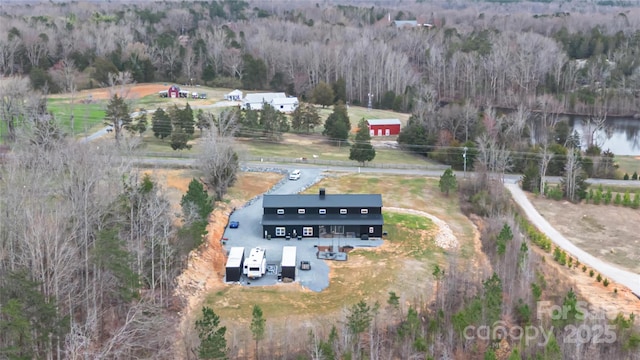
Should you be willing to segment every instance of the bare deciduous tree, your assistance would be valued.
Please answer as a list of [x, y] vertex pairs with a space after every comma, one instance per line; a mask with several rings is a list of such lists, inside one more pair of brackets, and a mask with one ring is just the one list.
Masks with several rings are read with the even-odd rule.
[[226, 193], [229, 187], [235, 182], [239, 164], [238, 156], [234, 148], [233, 139], [229, 137], [218, 136], [217, 131], [211, 129], [202, 137], [202, 151], [198, 159], [198, 165], [204, 175], [204, 182], [214, 191], [217, 200], [221, 200]]

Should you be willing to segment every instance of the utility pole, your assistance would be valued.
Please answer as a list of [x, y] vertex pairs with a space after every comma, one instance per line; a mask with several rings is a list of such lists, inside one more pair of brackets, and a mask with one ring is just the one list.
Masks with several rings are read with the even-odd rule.
[[466, 178], [466, 157], [468, 149], [469, 148], [465, 146], [463, 149], [464, 150], [463, 157], [463, 178]]

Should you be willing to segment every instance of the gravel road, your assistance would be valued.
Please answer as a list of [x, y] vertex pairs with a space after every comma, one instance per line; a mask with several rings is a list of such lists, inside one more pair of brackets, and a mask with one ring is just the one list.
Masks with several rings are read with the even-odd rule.
[[606, 277], [629, 288], [636, 296], [640, 297], [640, 275], [618, 268], [595, 257], [574, 245], [554, 228], [551, 225], [547, 220], [543, 218], [528, 199], [526, 195], [517, 184], [510, 183], [506, 183], [505, 186], [510, 192], [513, 198], [524, 211], [529, 219], [538, 229], [544, 233], [557, 245], [574, 256], [581, 262], [595, 269]]

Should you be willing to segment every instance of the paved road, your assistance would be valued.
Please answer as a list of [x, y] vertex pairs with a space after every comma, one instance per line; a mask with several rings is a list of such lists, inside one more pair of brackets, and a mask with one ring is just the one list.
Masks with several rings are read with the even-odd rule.
[[[504, 176], [504, 182], [505, 186], [518, 204], [525, 212], [531, 221], [557, 245], [600, 273], [612, 280], [629, 287], [636, 296], [640, 297], [640, 275], [616, 267], [589, 254], [572, 243], [550, 225], [537, 211], [517, 184], [522, 175], [509, 174]], [[442, 174], [442, 170], [421, 170], [405, 169], [329, 166], [319, 166], [299, 164], [271, 164], [258, 162], [242, 163], [244, 168], [253, 169], [281, 169], [285, 171], [289, 171], [296, 168], [303, 169], [303, 175], [299, 182], [295, 182], [299, 188], [294, 185], [274, 189], [274, 193], [297, 193], [320, 179], [322, 171], [335, 171], [355, 173], [373, 173], [418, 175], [432, 177], [438, 177]], [[242, 219], [244, 224], [243, 229], [252, 222], [255, 226], [246, 233], [247, 239], [254, 239], [245, 245], [249, 247], [255, 246], [255, 233], [261, 240], [260, 211], [261, 201], [257, 201], [232, 215], [231, 220]], [[323, 261], [317, 260], [312, 262], [313, 275], [301, 275], [300, 281], [315, 291], [319, 291], [328, 286], [328, 273], [326, 283], [324, 279], [324, 272], [328, 272], [326, 265]], [[188, 158], [139, 158], [134, 163], [147, 166], [193, 166], [196, 160]], [[638, 186], [640, 181], [632, 181], [601, 179], [587, 179], [589, 183], [596, 184], [626, 186]], [[269, 253], [268, 259], [269, 263], [278, 263], [281, 256], [281, 244], [276, 240], [272, 240], [273, 248]], [[314, 260], [315, 249], [310, 252], [300, 252], [297, 259]], [[245, 235], [244, 231], [236, 229], [228, 229], [228, 235], [232, 237], [236, 235]], [[457, 171], [455, 175], [459, 178], [466, 176], [474, 176], [470, 171], [465, 173]], [[559, 182], [560, 177], [547, 177], [549, 182]], [[242, 242], [230, 240], [228, 246]], [[363, 244], [353, 244], [359, 246]], [[266, 277], [263, 282], [267, 281]]]
[[538, 229], [544, 233], [557, 245], [574, 256], [581, 262], [595, 269], [606, 277], [631, 289], [633, 293], [640, 297], [640, 275], [621, 269], [597, 258], [577, 247], [556, 230], [548, 221], [541, 216], [518, 185], [514, 183], [505, 183], [505, 186], [512, 195], [513, 198], [524, 211], [529, 219]]

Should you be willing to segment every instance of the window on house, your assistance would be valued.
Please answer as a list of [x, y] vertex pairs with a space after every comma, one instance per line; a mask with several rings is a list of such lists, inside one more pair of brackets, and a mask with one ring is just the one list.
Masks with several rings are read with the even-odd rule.
[[361, 214], [368, 214], [368, 209], [361, 209]]
[[313, 236], [313, 227], [303, 227], [303, 236]]
[[319, 214], [321, 215], [325, 215], [326, 213], [326, 209], [319, 209]]
[[279, 237], [285, 236], [286, 231], [285, 227], [276, 227], [275, 230], [275, 234], [278, 238]]
[[284, 213], [284, 209], [277, 209], [277, 214], [279, 215], [283, 215]]
[[305, 214], [305, 209], [298, 209], [298, 214]]
[[374, 233], [374, 227], [369, 227], [369, 233]]
[[340, 209], [340, 214], [345, 215], [343, 214], [347, 214], [347, 209]]

